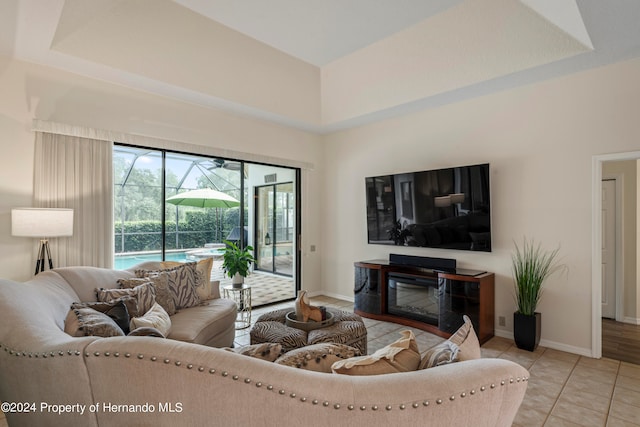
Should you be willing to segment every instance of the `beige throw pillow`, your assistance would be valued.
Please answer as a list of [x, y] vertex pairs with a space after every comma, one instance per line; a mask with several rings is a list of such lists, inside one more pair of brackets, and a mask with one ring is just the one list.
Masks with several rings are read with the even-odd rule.
[[[202, 301], [212, 299], [213, 295], [212, 292], [211, 273], [213, 265], [213, 257], [208, 257], [197, 262], [196, 267], [198, 274], [195, 289], [196, 287], [196, 292]], [[164, 261], [160, 264], [162, 269], [168, 269], [181, 266], [183, 263], [175, 261]]]
[[481, 358], [481, 354], [480, 345], [471, 320], [467, 315], [463, 316], [464, 323], [448, 340], [455, 344], [460, 348], [456, 359], [460, 361], [477, 359]]
[[375, 375], [391, 373], [413, 371], [417, 369], [420, 363], [421, 359], [417, 344], [413, 332], [409, 330], [401, 331], [402, 337], [395, 342], [377, 351], [371, 355], [351, 358], [337, 362], [332, 365], [332, 370], [334, 373], [351, 375]]
[[130, 330], [134, 331], [139, 328], [156, 328], [163, 336], [167, 336], [171, 327], [171, 319], [165, 310], [157, 303], [155, 303], [152, 308], [141, 317], [133, 317], [130, 321]]

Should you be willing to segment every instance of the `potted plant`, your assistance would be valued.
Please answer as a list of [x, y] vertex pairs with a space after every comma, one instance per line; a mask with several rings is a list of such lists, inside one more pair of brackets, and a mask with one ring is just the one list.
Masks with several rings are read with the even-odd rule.
[[515, 243], [515, 252], [512, 256], [512, 267], [515, 284], [515, 295], [517, 310], [514, 314], [514, 340], [518, 348], [530, 351], [534, 351], [539, 344], [541, 331], [541, 313], [536, 312], [537, 305], [541, 297], [545, 280], [563, 266], [557, 263], [559, 248], [551, 251], [543, 250], [539, 245], [525, 239], [522, 249]]
[[252, 254], [253, 248], [252, 246], [246, 246], [246, 248], [241, 248], [231, 241], [225, 240], [224, 242], [226, 246], [223, 256], [223, 263], [221, 268], [224, 270], [226, 275], [232, 279], [232, 283], [234, 287], [241, 287], [244, 281], [244, 279], [250, 272], [250, 264], [256, 261]]
[[395, 245], [404, 245], [407, 238], [410, 235], [409, 230], [402, 228], [402, 224], [399, 220], [395, 220], [392, 227], [387, 230], [388, 235], [391, 240], [393, 240]]

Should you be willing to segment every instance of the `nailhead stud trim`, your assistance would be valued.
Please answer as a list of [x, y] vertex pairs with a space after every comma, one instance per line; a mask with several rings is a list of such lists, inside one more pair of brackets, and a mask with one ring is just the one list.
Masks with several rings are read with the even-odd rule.
[[[120, 356], [120, 352], [112, 352], [108, 351], [102, 352], [96, 351], [92, 354], [87, 351], [83, 353], [79, 350], [62, 350], [37, 353], [22, 351], [17, 351], [1, 345], [0, 346], [5, 352], [11, 355], [33, 358], [52, 358], [56, 356], [73, 355], [80, 356], [82, 353], [86, 357], [99, 357], [101, 356], [108, 357], [112, 355], [116, 358]], [[529, 381], [529, 377], [513, 377], [499, 381], [501, 386], [507, 385], [507, 380], [511, 383], [523, 381]], [[410, 403], [415, 410], [421, 406], [426, 407], [430, 405], [429, 399], [423, 401]], [[328, 401], [322, 401], [322, 406], [326, 407], [330, 406], [336, 410], [341, 409], [343, 405], [339, 403], [332, 404]], [[377, 411], [381, 406], [373, 404], [369, 407], [365, 405], [358, 406], [360, 410], [364, 411], [369, 408], [373, 411]], [[283, 395], [287, 394], [291, 398], [297, 398], [297, 392], [287, 392], [283, 389], [278, 389], [278, 394]], [[216, 374], [216, 369], [200, 366], [196, 368], [200, 373], [206, 370], [211, 374]], [[476, 389], [472, 389], [468, 391], [464, 391], [459, 394], [460, 398], [465, 398], [468, 394], [472, 396], [476, 394]], [[492, 390], [496, 388], [496, 383], [492, 383], [488, 386], [481, 386], [479, 391], [484, 392], [489, 386]], [[388, 404], [383, 406], [386, 411], [393, 411], [394, 404]], [[397, 407], [401, 410], [405, 410], [409, 404], [399, 403]], [[353, 404], [349, 404], [345, 407], [352, 412], [357, 406]], [[139, 353], [136, 358], [143, 361], [146, 357], [143, 353]], [[253, 382], [250, 378], [243, 378], [244, 384], [249, 384]], [[299, 397], [299, 401], [303, 403], [308, 401], [308, 397]], [[228, 371], [222, 371], [220, 376], [225, 377], [230, 375]], [[444, 403], [443, 399], [435, 399], [436, 404], [440, 405]], [[176, 367], [182, 366], [182, 361], [173, 361]], [[262, 382], [258, 381], [254, 383], [259, 389], [263, 386]], [[458, 395], [451, 395], [447, 400], [454, 401]], [[190, 371], [195, 366], [190, 363], [185, 365]], [[157, 356], [152, 356], [148, 359], [153, 362], [158, 360]], [[312, 404], [317, 405], [321, 402], [317, 399], [312, 399]], [[270, 391], [274, 390], [274, 385], [269, 385], [265, 387]], [[171, 359], [167, 358], [162, 360], [166, 364], [171, 363]], [[126, 352], [123, 357], [130, 358], [133, 354]], [[232, 380], [238, 380], [241, 378], [237, 375], [232, 375]]]

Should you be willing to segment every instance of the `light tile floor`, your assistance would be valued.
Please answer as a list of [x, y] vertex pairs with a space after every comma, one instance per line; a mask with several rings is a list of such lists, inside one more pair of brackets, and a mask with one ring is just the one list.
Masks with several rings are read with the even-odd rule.
[[[530, 352], [518, 349], [511, 340], [495, 337], [482, 346], [482, 357], [493, 357], [511, 360], [528, 369], [531, 374], [527, 392], [513, 425], [518, 427], [557, 426], [640, 427], [640, 366], [610, 359], [593, 359], [542, 347]], [[368, 352], [371, 353], [398, 339], [400, 330], [410, 329], [414, 332], [419, 347], [423, 352], [444, 339], [421, 330], [401, 325], [364, 318], [368, 333]], [[353, 311], [353, 303], [324, 296], [311, 297], [312, 304]], [[255, 309], [252, 316], [252, 323], [264, 312], [293, 306], [293, 301]], [[249, 329], [236, 331], [236, 346], [250, 344]]]
[[[511, 360], [527, 368], [530, 374], [527, 392], [513, 425], [517, 427], [556, 426], [640, 427], [640, 366], [605, 358], [597, 360], [551, 349], [539, 347], [534, 353], [517, 349], [511, 340], [495, 337], [482, 346], [482, 357], [493, 357]], [[444, 339], [420, 330], [391, 323], [364, 318], [368, 333], [368, 352], [372, 353], [399, 338], [399, 330], [412, 329], [420, 349], [424, 351]], [[353, 303], [325, 296], [311, 297], [312, 304], [353, 311]], [[252, 314], [252, 323], [264, 312], [293, 306], [293, 301], [255, 309]], [[250, 344], [249, 329], [236, 331], [235, 346]], [[0, 411], [0, 427], [8, 427], [5, 417]]]

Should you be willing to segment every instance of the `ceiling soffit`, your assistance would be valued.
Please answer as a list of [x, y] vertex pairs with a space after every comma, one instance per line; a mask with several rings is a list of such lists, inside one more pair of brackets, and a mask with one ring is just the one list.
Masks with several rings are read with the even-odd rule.
[[437, 13], [409, 27], [348, 54], [320, 68], [239, 32], [181, 5], [199, 3], [195, 0], [66, 0], [62, 5], [57, 25], [48, 50], [51, 55], [63, 55], [72, 63], [101, 65], [117, 83], [207, 106], [221, 108], [316, 132], [339, 129], [342, 124], [357, 123], [359, 117], [368, 117], [462, 89], [581, 54], [593, 48], [574, 0], [491, 0], [443, 1]]

